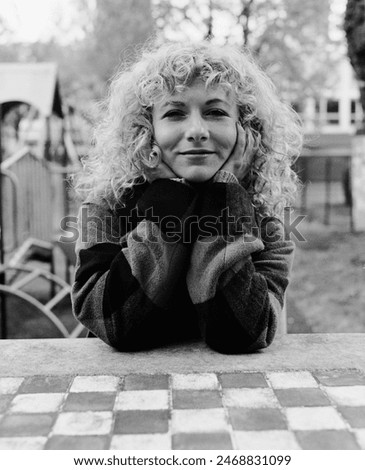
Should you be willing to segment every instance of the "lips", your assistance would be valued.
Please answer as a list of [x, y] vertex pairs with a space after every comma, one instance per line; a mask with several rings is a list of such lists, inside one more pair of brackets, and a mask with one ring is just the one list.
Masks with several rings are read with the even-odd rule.
[[180, 154], [185, 155], [203, 155], [216, 153], [214, 151], [206, 149], [190, 149], [182, 152], [180, 152]]

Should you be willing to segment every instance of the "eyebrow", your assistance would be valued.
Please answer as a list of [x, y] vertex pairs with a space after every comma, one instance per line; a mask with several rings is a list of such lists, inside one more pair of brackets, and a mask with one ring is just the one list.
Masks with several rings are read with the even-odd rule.
[[209, 100], [205, 103], [207, 104], [205, 105], [216, 104], [222, 103], [228, 105], [230, 104], [226, 101], [222, 99], [218, 98], [214, 98]]
[[[170, 106], [172, 106], [183, 107], [187, 104], [181, 101], [169, 101], [165, 103], [164, 103], [162, 107], [163, 108]], [[222, 103], [228, 105], [230, 104], [226, 101], [219, 98], [214, 98], [209, 100], [204, 104], [207, 105]]]
[[170, 106], [174, 106], [181, 107], [185, 106], [185, 103], [180, 101], [169, 101], [165, 102], [162, 106], [162, 108], [164, 108]]

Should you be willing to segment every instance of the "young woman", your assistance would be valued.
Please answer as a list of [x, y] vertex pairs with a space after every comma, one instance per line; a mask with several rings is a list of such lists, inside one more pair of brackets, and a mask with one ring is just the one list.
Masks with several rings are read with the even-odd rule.
[[95, 144], [75, 185], [83, 200], [79, 215], [80, 237], [77, 243], [77, 263], [72, 297], [75, 315], [92, 333], [120, 351], [129, 351], [157, 347], [176, 341], [201, 338], [212, 348], [222, 353], [244, 353], [267, 347], [273, 340], [282, 308], [292, 262], [293, 244], [284, 234], [283, 221], [284, 208], [293, 201], [298, 180], [290, 165], [300, 153], [302, 138], [300, 124], [296, 113], [280, 100], [272, 83], [246, 52], [230, 47], [218, 47], [207, 42], [189, 45], [171, 44], [145, 50], [138, 61], [122, 69], [112, 82], [102, 121], [95, 132]]

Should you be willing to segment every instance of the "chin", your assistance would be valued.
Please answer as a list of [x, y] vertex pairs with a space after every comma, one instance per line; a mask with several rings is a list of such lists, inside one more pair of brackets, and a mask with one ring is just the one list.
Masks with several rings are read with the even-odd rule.
[[205, 182], [209, 180], [213, 177], [216, 172], [217, 171], [204, 171], [198, 169], [193, 172], [186, 172], [184, 176], [183, 177], [188, 181], [194, 183], [201, 183]]

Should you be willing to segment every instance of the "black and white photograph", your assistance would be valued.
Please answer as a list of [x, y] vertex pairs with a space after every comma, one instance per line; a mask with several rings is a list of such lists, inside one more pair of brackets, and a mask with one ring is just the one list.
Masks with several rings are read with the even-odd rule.
[[337, 465], [360, 468], [365, 458], [365, 0], [1, 0], [0, 11], [0, 455], [5, 469], [92, 466], [219, 468], [223, 466], [284, 467], [292, 470]]

